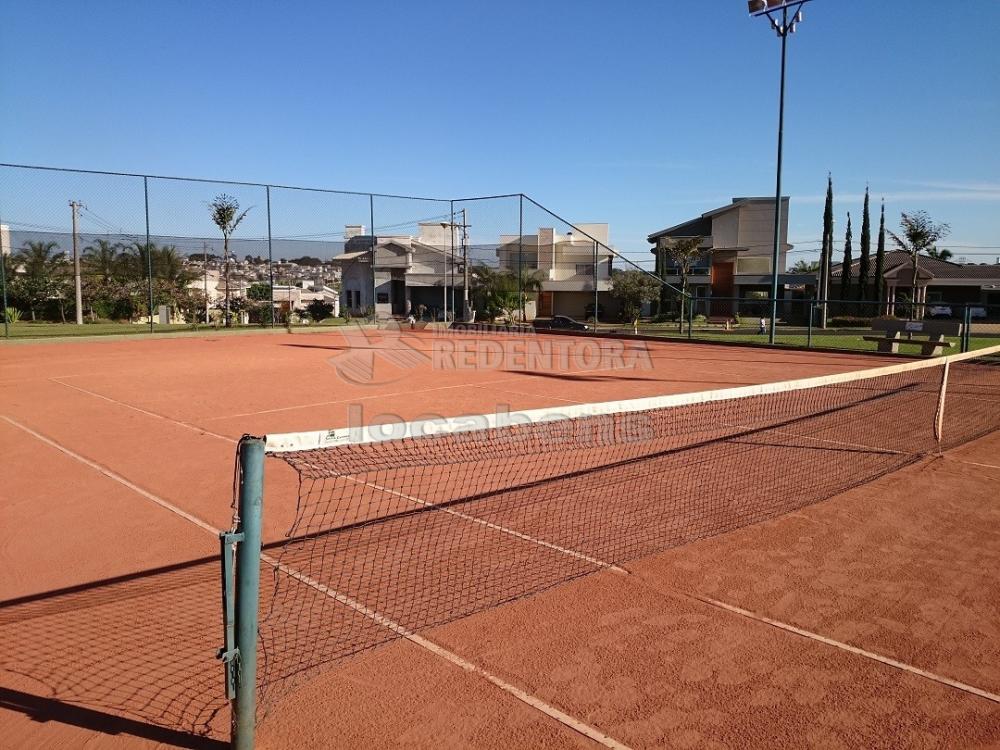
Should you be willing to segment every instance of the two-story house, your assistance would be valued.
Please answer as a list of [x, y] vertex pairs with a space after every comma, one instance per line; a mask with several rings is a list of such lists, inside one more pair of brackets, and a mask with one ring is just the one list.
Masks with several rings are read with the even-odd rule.
[[355, 315], [363, 314], [374, 308], [377, 317], [382, 319], [407, 315], [423, 307], [434, 319], [442, 319], [446, 309], [450, 318], [456, 308], [461, 316], [462, 299], [462, 250], [451, 225], [447, 223], [424, 222], [419, 224], [418, 236], [399, 235], [389, 236], [380, 235], [375, 238], [374, 289], [371, 262], [372, 236], [365, 234], [363, 225], [346, 226], [344, 253], [331, 259], [331, 263], [341, 269], [342, 278], [340, 308]]
[[[502, 235], [497, 252], [501, 268], [517, 273], [518, 269], [529, 272], [538, 272], [541, 277], [541, 287], [534, 313], [542, 317], [561, 315], [582, 319], [593, 316], [596, 286], [598, 311], [605, 316], [611, 306], [610, 291], [613, 252], [609, 244], [609, 225], [605, 223], [583, 223], [574, 225], [575, 229], [560, 234], [553, 228], [539, 228], [534, 235]], [[533, 317], [530, 305], [526, 312], [529, 318]]]
[[[675, 240], [701, 236], [702, 255], [695, 263], [688, 278], [689, 292], [697, 298], [717, 298], [714, 304], [703, 303], [698, 310], [710, 314], [727, 314], [733, 306], [725, 302], [727, 298], [769, 298], [771, 285], [775, 201], [773, 197], [737, 197], [729, 204], [704, 213], [698, 217], [649, 235], [647, 239], [654, 246], [651, 251], [656, 259], [656, 273], [670, 284], [679, 285], [681, 281], [677, 266], [666, 252]], [[792, 247], [787, 241], [789, 198], [783, 197], [779, 239], [779, 297], [785, 297], [785, 284], [799, 284], [804, 280], [784, 274], [787, 253]]]
[[[373, 285], [371, 262], [372, 237], [360, 226], [346, 227], [344, 252], [331, 260], [342, 272], [341, 309], [356, 314], [362, 314], [374, 306], [378, 318], [407, 315], [423, 307], [433, 319], [442, 319], [446, 308], [450, 317], [462, 316], [464, 275], [460, 225], [454, 228], [447, 222], [427, 222], [419, 224], [419, 236], [379, 236], [375, 238], [375, 276]], [[487, 258], [494, 257], [499, 268], [511, 273], [538, 274], [542, 286], [537, 301], [526, 305], [527, 318], [560, 314], [579, 318], [592, 317], [596, 288], [599, 312], [606, 314], [613, 306], [609, 297], [612, 251], [608, 244], [608, 224], [578, 224], [575, 229], [560, 234], [552, 228], [540, 228], [532, 235], [505, 235], [485, 244], [480, 242], [468, 249], [471, 274], [480, 260], [493, 265]]]

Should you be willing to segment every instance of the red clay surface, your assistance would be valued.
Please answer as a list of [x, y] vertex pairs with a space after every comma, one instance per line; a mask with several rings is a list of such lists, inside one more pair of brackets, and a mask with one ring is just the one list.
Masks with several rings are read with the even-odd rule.
[[[554, 352], [528, 362], [516, 339], [382, 335], [359, 341], [357, 334], [330, 333], [24, 344], [0, 348], [0, 446], [4, 480], [0, 496], [0, 736], [8, 747], [223, 747], [229, 719], [214, 651], [221, 643], [215, 530], [229, 527], [233, 454], [239, 435], [329, 428], [380, 417], [472, 414], [719, 388], [866, 368], [881, 364], [875, 357], [664, 343], [630, 354], [569, 338], [570, 357]], [[874, 658], [882, 656], [989, 693], [1000, 692], [998, 621], [998, 445], [995, 435], [792, 514], [634, 562], [626, 574], [600, 573], [425, 633], [430, 640], [626, 747], [1000, 746], [1000, 703]], [[481, 678], [407, 641], [398, 641], [318, 676], [279, 702], [259, 728], [259, 747], [597, 747], [595, 741]], [[266, 542], [281, 539], [294, 515], [296, 474], [281, 462], [267, 466]], [[764, 617], [870, 652], [867, 656], [769, 624]], [[481, 342], [476, 356], [453, 351], [460, 341]], [[740, 614], [707, 600], [741, 608], [754, 616]]]

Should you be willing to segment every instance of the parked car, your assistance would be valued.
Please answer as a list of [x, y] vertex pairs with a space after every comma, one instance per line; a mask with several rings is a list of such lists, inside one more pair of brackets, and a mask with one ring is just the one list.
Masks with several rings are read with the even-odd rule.
[[970, 319], [985, 319], [987, 316], [987, 312], [985, 307], [979, 306], [975, 306], [970, 308], [969, 315], [970, 313]]
[[586, 331], [591, 329], [588, 325], [575, 320], [567, 316], [557, 315], [547, 319], [541, 318], [536, 318], [533, 322], [534, 328], [543, 328], [565, 330], [571, 330]]
[[952, 308], [948, 305], [934, 305], [929, 308], [928, 317], [933, 318], [948, 318], [952, 317]]

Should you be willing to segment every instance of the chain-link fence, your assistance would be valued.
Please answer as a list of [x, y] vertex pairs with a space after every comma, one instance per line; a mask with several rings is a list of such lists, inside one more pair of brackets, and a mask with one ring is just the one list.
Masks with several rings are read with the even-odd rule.
[[[0, 288], [5, 336], [25, 336], [180, 331], [203, 327], [330, 325], [356, 318], [378, 322], [394, 318], [414, 323], [487, 322], [605, 333], [617, 332], [747, 343], [767, 343], [770, 324], [770, 297], [757, 291], [739, 298], [688, 295], [614, 250], [606, 223], [572, 223], [523, 193], [452, 200], [247, 183], [0, 165]], [[811, 300], [800, 290], [787, 289], [779, 301], [775, 340], [780, 345], [862, 350], [919, 351], [914, 341], [931, 329], [948, 342], [935, 352], [1000, 343], [1000, 292], [984, 293], [982, 304], [967, 296], [960, 303], [910, 303], [904, 294], [890, 302]], [[902, 321], [901, 343], [886, 343], [877, 339]]]
[[[906, 354], [930, 354], [953, 353], [1000, 344], [1000, 305], [973, 303], [925, 303], [864, 301], [820, 300], [793, 297], [778, 299], [775, 343], [780, 346]], [[637, 333], [692, 340], [766, 345], [769, 341], [771, 296], [735, 297], [699, 297], [691, 300], [685, 315], [681, 316], [678, 305], [656, 319], [640, 322]], [[629, 332], [630, 328], [620, 327], [620, 332]]]

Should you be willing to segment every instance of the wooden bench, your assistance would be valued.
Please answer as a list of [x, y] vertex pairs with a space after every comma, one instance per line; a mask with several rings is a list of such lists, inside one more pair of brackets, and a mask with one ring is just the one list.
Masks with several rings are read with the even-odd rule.
[[717, 315], [715, 316], [710, 316], [706, 319], [708, 323], [714, 325], [723, 325], [728, 332], [735, 324], [736, 320], [733, 316], [721, 316]]
[[939, 350], [947, 349], [955, 345], [945, 339], [949, 336], [958, 338], [962, 332], [962, 324], [956, 321], [938, 321], [934, 320], [912, 321], [885, 319], [877, 319], [872, 322], [872, 330], [882, 335], [864, 335], [864, 340], [878, 343], [878, 353], [898, 353], [900, 344], [920, 346], [922, 355], [927, 356], [937, 354]]

